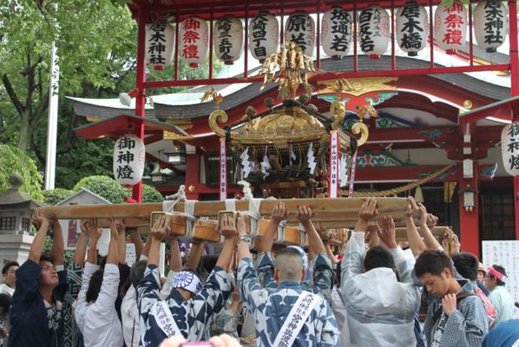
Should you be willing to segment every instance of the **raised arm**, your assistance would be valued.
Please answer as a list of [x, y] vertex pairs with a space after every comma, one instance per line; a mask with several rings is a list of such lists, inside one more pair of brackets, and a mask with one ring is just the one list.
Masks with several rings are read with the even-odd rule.
[[130, 235], [135, 247], [136, 257], [137, 260], [140, 260], [141, 255], [143, 254], [144, 244], [141, 237], [138, 232], [138, 228], [128, 228], [127, 230]]
[[[235, 223], [233, 219], [228, 215], [223, 216], [221, 230], [221, 234], [225, 236], [224, 246], [217, 260], [216, 266], [218, 266], [226, 270], [229, 268], [233, 259], [234, 252], [234, 248], [236, 244], [237, 238], [237, 233]], [[240, 212], [240, 216], [238, 219], [238, 224], [241, 229], [248, 234], [245, 228], [245, 224], [244, 219], [242, 214]]]
[[313, 212], [310, 207], [303, 206], [299, 206], [298, 214], [298, 218], [305, 230], [308, 238], [310, 248], [316, 255], [321, 254], [327, 255], [326, 249], [323, 242], [320, 237], [315, 227], [312, 222]]
[[170, 271], [178, 272], [182, 270], [182, 259], [179, 245], [178, 240], [176, 236], [172, 236], [171, 238], [170, 245], [171, 248], [170, 253]]
[[161, 215], [156, 221], [154, 225], [151, 230], [150, 234], [147, 238], [151, 238], [151, 242], [149, 254], [148, 259], [148, 266], [151, 265], [159, 266], [160, 258], [160, 246], [163, 240], [167, 234], [167, 230], [166, 219], [164, 215]]
[[287, 210], [285, 204], [282, 202], [277, 202], [271, 214], [271, 219], [268, 225], [264, 236], [259, 240], [257, 249], [258, 253], [267, 252], [271, 252], [272, 248], [277, 231], [280, 223], [287, 218]]
[[413, 218], [414, 213], [418, 211], [419, 209], [413, 197], [408, 197], [408, 205], [407, 209], [404, 214], [405, 218], [407, 238], [408, 238], [409, 246], [414, 256], [420, 255], [426, 248], [424, 243], [415, 225]]
[[97, 245], [102, 233], [100, 228], [99, 230], [97, 219], [87, 220], [86, 227], [90, 230], [89, 234], [90, 238], [89, 243], [89, 247], [87, 257], [87, 262], [96, 266], [97, 262]]
[[87, 251], [88, 239], [90, 232], [89, 228], [86, 227], [89, 225], [88, 220], [82, 220], [80, 224], [81, 232], [80, 237], [73, 255], [72, 261], [76, 264], [82, 267], [84, 266]]
[[46, 238], [50, 224], [49, 220], [47, 219], [37, 212], [32, 216], [32, 222], [37, 225], [39, 229], [31, 245], [28, 259], [32, 261], [37, 264], [39, 263], [44, 247]]
[[54, 260], [54, 264], [57, 266], [64, 265], [65, 261], [64, 252], [64, 241], [62, 229], [58, 219], [54, 219], [49, 221], [51, 225], [53, 230], [53, 243], [51, 251], [51, 255]]
[[116, 265], [120, 262], [121, 258], [121, 254], [119, 251], [119, 238], [124, 238], [125, 234], [124, 233], [124, 225], [121, 229], [122, 224], [120, 220], [116, 219], [109, 219], [110, 227], [110, 236], [109, 249], [106, 264], [111, 264]]
[[433, 250], [437, 250], [441, 248], [440, 244], [433, 235], [429, 227], [427, 222], [428, 220], [428, 216], [426, 208], [422, 203], [418, 204], [421, 215], [419, 223], [420, 229], [420, 233], [424, 239], [425, 246], [429, 249]]
[[191, 252], [186, 264], [187, 268], [193, 271], [196, 271], [197, 269], [203, 254], [204, 248], [204, 244], [202, 241], [196, 240], [192, 240], [192, 243]]
[[[115, 224], [114, 226], [117, 233], [116, 238], [118, 242], [117, 247], [117, 260], [119, 264], [125, 264], [126, 262], [126, 235], [125, 233], [126, 229], [121, 219], [116, 219], [112, 222]], [[112, 225], [111, 228], [112, 230]]]

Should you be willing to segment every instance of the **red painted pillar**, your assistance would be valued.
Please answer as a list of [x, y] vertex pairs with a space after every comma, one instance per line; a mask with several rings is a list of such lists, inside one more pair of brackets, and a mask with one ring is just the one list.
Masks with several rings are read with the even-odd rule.
[[[509, 37], [510, 43], [510, 52], [511, 74], [511, 96], [515, 96], [519, 95], [519, 66], [518, 39], [517, 16], [517, 0], [509, 0], [509, 17], [510, 33]], [[519, 240], [519, 176], [514, 176], [515, 218], [516, 239]], [[518, 113], [514, 110], [513, 117], [513, 121], [519, 121]]]
[[[478, 178], [478, 165], [474, 162], [473, 178], [467, 179], [463, 178], [463, 163], [460, 163], [458, 168], [459, 176], [458, 184], [460, 197], [459, 201], [460, 219], [460, 241], [463, 250], [474, 254], [479, 260], [480, 256], [480, 243], [479, 220], [479, 201]], [[463, 192], [467, 189], [472, 189], [475, 193], [475, 205], [472, 211], [466, 211], [463, 205]]]
[[[146, 94], [144, 89], [144, 85], [146, 78], [145, 70], [146, 66], [145, 61], [145, 34], [146, 19], [147, 15], [144, 7], [140, 5], [138, 15], [138, 35], [136, 75], [136, 89], [138, 90], [138, 94], [136, 97], [136, 103], [135, 114], [144, 118], [145, 116], [145, 110]], [[133, 187], [132, 197], [136, 202], [141, 203], [142, 201], [142, 179], [138, 184]], [[135, 129], [135, 134], [144, 140], [144, 125], [142, 121]]]
[[[200, 170], [200, 156], [197, 152], [196, 154], [191, 154], [186, 156], [186, 178], [185, 182], [186, 194], [186, 198], [194, 200], [198, 200], [200, 194], [196, 191], [200, 184], [199, 180]], [[194, 192], [190, 192], [189, 189], [192, 186], [195, 190]]]

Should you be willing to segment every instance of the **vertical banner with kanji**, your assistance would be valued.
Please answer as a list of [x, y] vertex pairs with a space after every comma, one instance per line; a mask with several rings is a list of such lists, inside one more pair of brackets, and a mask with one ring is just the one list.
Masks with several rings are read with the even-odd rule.
[[519, 176], [519, 122], [515, 122], [508, 125], [503, 128], [501, 136], [501, 144], [503, 163], [505, 169], [510, 175], [515, 176]]
[[338, 132], [334, 129], [330, 134], [330, 149], [329, 180], [329, 187], [328, 198], [338, 198], [338, 189], [339, 167], [339, 154], [338, 156], [339, 149]]
[[349, 197], [353, 197], [354, 189], [354, 185], [356, 169], [357, 157], [358, 150], [356, 150], [353, 156], [351, 164], [351, 172], [350, 176], [351, 178], [350, 182], [348, 195]]
[[226, 158], [227, 160], [226, 151], [226, 140], [224, 137], [220, 138], [220, 170], [219, 174], [220, 180], [220, 200], [224, 202], [227, 198], [227, 163]]

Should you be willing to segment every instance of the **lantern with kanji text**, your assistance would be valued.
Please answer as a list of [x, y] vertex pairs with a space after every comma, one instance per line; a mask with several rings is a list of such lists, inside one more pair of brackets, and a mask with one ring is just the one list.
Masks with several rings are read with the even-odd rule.
[[443, 2], [439, 4], [435, 12], [434, 35], [436, 43], [440, 49], [443, 49], [448, 54], [453, 54], [458, 50], [462, 48], [465, 43], [467, 34], [467, 10], [460, 0], [455, 0], [451, 7], [447, 7]]
[[505, 169], [510, 175], [515, 176], [519, 175], [519, 122], [514, 122], [504, 127], [501, 134], [501, 144], [503, 163]]
[[249, 25], [249, 41], [248, 46], [253, 57], [263, 63], [265, 59], [271, 55], [276, 53], [278, 49], [279, 35], [279, 25], [276, 17], [266, 11], [260, 11], [251, 21]]
[[146, 26], [146, 60], [148, 65], [152, 66], [156, 70], [161, 70], [170, 65], [173, 59], [173, 54], [175, 38], [175, 31], [167, 22], [155, 22]]
[[377, 6], [370, 6], [360, 12], [359, 19], [359, 33], [361, 50], [372, 59], [379, 59], [381, 55], [385, 53], [389, 47], [390, 37], [390, 18], [388, 12], [384, 9]]
[[297, 11], [289, 16], [285, 28], [285, 42], [293, 42], [300, 47], [305, 55], [312, 57], [313, 55], [315, 44], [315, 23], [312, 17], [303, 11]]
[[474, 28], [476, 40], [479, 46], [490, 53], [496, 52], [497, 48], [504, 44], [508, 30], [508, 10], [503, 1], [495, 0], [489, 0], [478, 3], [474, 11]]
[[134, 185], [140, 182], [143, 175], [145, 163], [145, 146], [143, 141], [135, 135], [126, 135], [119, 138], [115, 143], [113, 161], [113, 170], [115, 178], [118, 182], [124, 185]]
[[208, 56], [208, 52], [209, 32], [207, 23], [203, 20], [197, 17], [191, 17], [181, 22], [179, 30], [179, 55], [183, 61], [189, 64], [189, 66], [194, 68], [205, 62]]
[[419, 6], [416, 1], [408, 1], [404, 6], [399, 9], [396, 16], [397, 38], [398, 43], [403, 52], [407, 52], [409, 56], [416, 56], [419, 51], [423, 50], [426, 46], [428, 35], [428, 29], [429, 27], [427, 13], [423, 6]]
[[326, 54], [334, 59], [339, 59], [342, 57], [347, 55], [350, 49], [352, 37], [352, 17], [351, 13], [339, 7], [334, 7], [324, 13], [321, 26], [321, 44], [325, 53]]
[[243, 25], [240, 19], [230, 15], [226, 15], [215, 23], [214, 28], [214, 47], [215, 53], [218, 59], [228, 65], [232, 65], [234, 61], [238, 60], [241, 55], [243, 43]]

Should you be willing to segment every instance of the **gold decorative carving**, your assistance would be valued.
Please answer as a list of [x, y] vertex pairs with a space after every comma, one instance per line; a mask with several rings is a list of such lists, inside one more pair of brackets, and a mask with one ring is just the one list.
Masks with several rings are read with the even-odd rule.
[[218, 126], [218, 122], [223, 123], [227, 122], [228, 120], [228, 116], [226, 112], [222, 110], [217, 109], [210, 114], [209, 119], [209, 125], [214, 132], [219, 136], [221, 137], [225, 137], [226, 135], [225, 130], [224, 130]]
[[[192, 129], [193, 125], [190, 119], [169, 119], [165, 121], [168, 124], [172, 124], [184, 130]], [[163, 131], [163, 139], [166, 140], [184, 140], [194, 138], [191, 136], [186, 136], [171, 132], [167, 131]]]
[[318, 84], [327, 86], [323, 89], [318, 91], [319, 94], [342, 93], [358, 96], [371, 92], [381, 90], [397, 90], [396, 86], [388, 85], [391, 82], [398, 81], [398, 77], [369, 77], [365, 78], [338, 79], [319, 81]]
[[332, 124], [333, 129], [338, 129], [343, 122], [345, 117], [346, 111], [344, 103], [341, 102], [337, 100], [331, 104], [330, 110], [331, 114], [336, 118]]
[[356, 135], [361, 134], [361, 138], [357, 140], [357, 144], [359, 147], [363, 145], [367, 140], [369, 136], [369, 130], [367, 126], [363, 123], [362, 122], [358, 122], [353, 125], [351, 129], [352, 133]]

